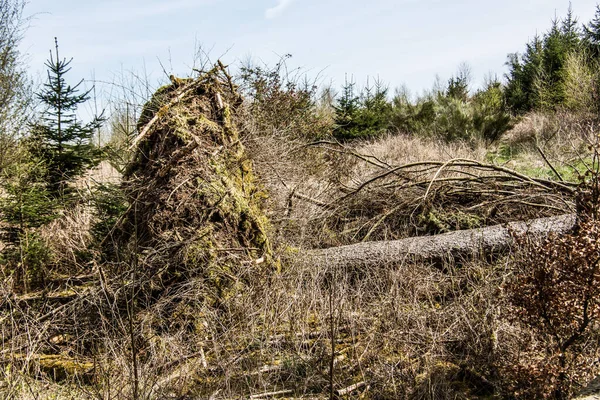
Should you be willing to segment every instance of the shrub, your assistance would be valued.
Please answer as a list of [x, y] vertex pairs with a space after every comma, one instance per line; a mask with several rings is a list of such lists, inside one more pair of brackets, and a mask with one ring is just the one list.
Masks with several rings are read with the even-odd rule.
[[516, 238], [521, 248], [517, 258], [515, 275], [505, 287], [508, 303], [506, 313], [509, 319], [521, 327], [524, 335], [531, 334], [530, 342], [523, 351], [517, 352], [515, 363], [507, 367], [507, 374], [511, 379], [510, 385], [519, 398], [538, 398], [567, 399], [579, 385], [588, 380], [593, 372], [590, 367], [600, 354], [597, 338], [597, 325], [600, 318], [600, 224], [597, 211], [600, 197], [598, 191], [598, 173], [590, 171], [587, 175], [590, 179], [583, 182], [579, 190], [577, 200], [579, 224], [572, 234], [560, 236], [552, 235], [541, 243], [527, 242], [522, 238]]
[[0, 200], [0, 211], [3, 221], [7, 222], [10, 226], [22, 232], [26, 229], [39, 227], [53, 219], [54, 205], [45, 183], [42, 178], [46, 175], [46, 169], [44, 163], [24, 151], [20, 151], [20, 160], [3, 169], [0, 178], [0, 187], [4, 193]]
[[471, 105], [460, 99], [446, 96], [441, 96], [436, 103], [436, 117], [432, 122], [431, 127], [434, 134], [448, 141], [460, 139], [470, 139], [474, 137], [474, 129]]
[[484, 90], [478, 91], [474, 97], [473, 102], [473, 128], [479, 137], [492, 142], [498, 139], [505, 132], [509, 130], [513, 127], [513, 119], [507, 111], [504, 102], [503, 90], [499, 81], [491, 81]]
[[125, 195], [119, 185], [107, 183], [109, 184], [101, 184], [96, 187], [92, 197], [93, 205], [93, 211], [95, 218], [95, 222], [91, 228], [91, 232], [99, 249], [103, 255], [113, 256], [116, 252], [117, 248], [114, 248], [113, 241], [110, 237], [119, 221], [121, 217], [127, 209], [127, 200]]
[[12, 246], [5, 249], [0, 255], [0, 270], [5, 274], [12, 275], [13, 279], [13, 285], [16, 292], [28, 292], [43, 287], [51, 258], [51, 253], [45, 243], [35, 231], [31, 230], [26, 230], [18, 234], [18, 246]]
[[289, 73], [285, 62], [292, 55], [287, 55], [272, 68], [250, 65], [242, 67], [240, 76], [242, 93], [249, 99], [247, 103], [249, 112], [259, 131], [278, 132], [278, 134], [290, 134], [297, 137], [312, 138], [317, 138], [328, 135], [330, 131], [330, 124], [327, 118], [318, 112], [316, 105], [317, 85], [306, 80], [302, 81], [300, 75], [293, 75]]
[[597, 109], [596, 103], [597, 97], [597, 85], [598, 75], [595, 71], [597, 70], [596, 62], [589, 63], [585, 55], [581, 53], [573, 53], [569, 54], [565, 62], [564, 77], [565, 99], [564, 104], [567, 109], [574, 111], [587, 112], [591, 112]]
[[460, 88], [456, 82], [451, 81], [449, 88], [446, 92], [422, 98], [413, 103], [403, 96], [396, 96], [393, 101], [391, 124], [400, 131], [426, 136], [432, 136], [441, 138], [447, 141], [462, 140], [468, 141], [482, 139], [489, 141], [494, 141], [512, 127], [512, 117], [505, 111], [503, 97], [503, 90], [499, 82], [490, 83], [485, 89], [478, 92], [472, 97], [465, 100]]

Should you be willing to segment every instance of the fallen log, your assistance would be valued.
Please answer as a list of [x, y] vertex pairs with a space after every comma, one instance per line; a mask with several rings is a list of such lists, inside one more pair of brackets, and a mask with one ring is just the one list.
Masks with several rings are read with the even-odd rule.
[[434, 264], [450, 259], [459, 259], [471, 256], [489, 256], [508, 250], [514, 241], [513, 234], [534, 238], [544, 237], [551, 233], [560, 234], [566, 234], [574, 228], [576, 223], [576, 214], [567, 214], [559, 216], [543, 218], [526, 221], [521, 221], [475, 229], [458, 231], [432, 236], [413, 237], [405, 239], [390, 241], [368, 242], [324, 249], [310, 250], [304, 254], [303, 260], [312, 264], [343, 267], [369, 267], [400, 264], [410, 261], [417, 261], [430, 262]]

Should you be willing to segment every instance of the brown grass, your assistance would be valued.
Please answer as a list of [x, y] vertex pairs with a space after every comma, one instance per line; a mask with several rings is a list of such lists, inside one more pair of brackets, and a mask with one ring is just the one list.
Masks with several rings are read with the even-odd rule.
[[[515, 361], [515, 353], [527, 346], [532, 332], [502, 315], [507, 302], [501, 288], [514, 272], [514, 259], [449, 261], [441, 268], [420, 263], [356, 270], [300, 263], [296, 255], [305, 248], [351, 243], [366, 239], [386, 239], [460, 228], [485, 215], [478, 223], [544, 213], [521, 205], [498, 207], [491, 218], [481, 211], [468, 215], [465, 210], [482, 200], [447, 194], [455, 186], [441, 183], [430, 192], [426, 185], [389, 190], [397, 175], [355, 195], [348, 195], [388, 167], [433, 160], [444, 162], [458, 157], [483, 162], [490, 156], [482, 145], [450, 144], [402, 135], [343, 146], [332, 142], [311, 143], [282, 131], [263, 133], [247, 119], [242, 139], [263, 187], [269, 192], [267, 212], [272, 224], [271, 238], [276, 246], [272, 259], [279, 268], [266, 271], [254, 260], [229, 248], [218, 271], [200, 262], [195, 270], [185, 270], [168, 286], [159, 278], [177, 259], [161, 258], [161, 269], [149, 264], [158, 252], [156, 248], [143, 249], [137, 258], [81, 265], [80, 254], [89, 248], [92, 217], [85, 205], [69, 211], [41, 232], [58, 265], [72, 276], [55, 280], [51, 289], [19, 296], [12, 292], [11, 276], [5, 275], [0, 282], [0, 336], [3, 346], [0, 373], [0, 398], [180, 399], [195, 398], [232, 399], [285, 390], [288, 398], [328, 398], [331, 393], [359, 384], [346, 398], [403, 399], [453, 399], [496, 398], [512, 395], [502, 372]], [[546, 118], [534, 116], [515, 128], [505, 142], [512, 146], [531, 144], [531, 136], [547, 138]], [[525, 191], [519, 193], [553, 205], [564, 198], [546, 191]], [[39, 361], [39, 354], [64, 355], [61, 367], [43, 368]], [[59, 368], [92, 364], [94, 370], [78, 369], [57, 382]], [[439, 166], [414, 176], [426, 181], [435, 176]], [[580, 136], [570, 133], [559, 140], [567, 146]], [[389, 218], [376, 229], [371, 229], [385, 212]], [[182, 202], [194, 198], [192, 188]], [[459, 172], [449, 171], [442, 177], [453, 177]], [[583, 121], [569, 126], [588, 126]], [[425, 190], [429, 201], [422, 200]]]

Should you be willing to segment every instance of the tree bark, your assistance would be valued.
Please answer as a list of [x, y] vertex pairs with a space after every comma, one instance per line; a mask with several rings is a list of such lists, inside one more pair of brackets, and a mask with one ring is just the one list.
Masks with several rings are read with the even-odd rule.
[[458, 231], [432, 236], [415, 237], [392, 241], [368, 242], [324, 249], [311, 250], [305, 253], [303, 257], [304, 261], [322, 265], [345, 267], [366, 267], [401, 264], [405, 262], [414, 261], [429, 262], [435, 264], [451, 259], [459, 260], [475, 256], [489, 257], [510, 249], [514, 241], [513, 234], [522, 235], [533, 238], [544, 237], [551, 233], [559, 234], [565, 234], [571, 231], [576, 225], [576, 217], [574, 213], [558, 216], [510, 223], [475, 229]]

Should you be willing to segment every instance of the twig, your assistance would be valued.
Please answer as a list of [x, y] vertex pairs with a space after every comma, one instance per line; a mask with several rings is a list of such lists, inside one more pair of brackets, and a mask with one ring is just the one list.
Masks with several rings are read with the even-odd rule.
[[550, 162], [542, 150], [538, 145], [536, 145], [536, 149], [539, 153], [545, 162], [554, 173], [561, 182], [564, 182], [564, 179], [562, 177]]
[[253, 400], [256, 399], [260, 399], [278, 396], [294, 393], [293, 392], [292, 390], [282, 390], [280, 391], [268, 392], [260, 394], [252, 395], [249, 398]]
[[342, 389], [340, 389], [336, 391], [339, 396], [342, 396], [350, 393], [358, 389], [363, 387], [366, 383], [363, 381], [355, 384], [354, 384]]

